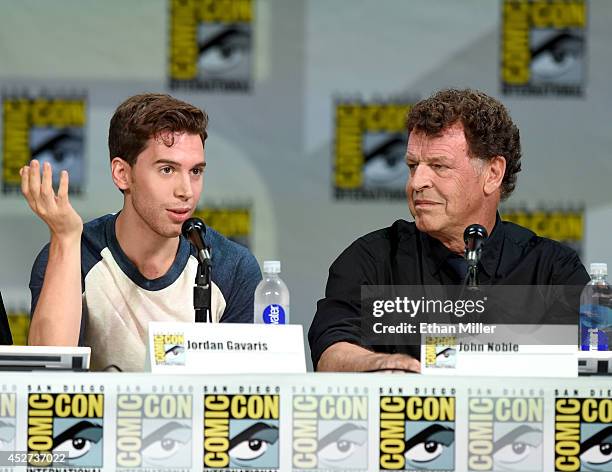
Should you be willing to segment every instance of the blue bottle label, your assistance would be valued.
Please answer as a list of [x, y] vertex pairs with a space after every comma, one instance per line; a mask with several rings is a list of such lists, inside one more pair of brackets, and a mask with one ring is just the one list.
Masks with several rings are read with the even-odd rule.
[[586, 351], [592, 350], [605, 351], [609, 350], [610, 346], [610, 340], [606, 332], [612, 324], [612, 311], [610, 307], [598, 304], [584, 304], [580, 304], [580, 346], [581, 350]]
[[265, 324], [286, 324], [286, 318], [285, 311], [281, 305], [271, 304], [266, 307], [263, 312], [263, 320]]

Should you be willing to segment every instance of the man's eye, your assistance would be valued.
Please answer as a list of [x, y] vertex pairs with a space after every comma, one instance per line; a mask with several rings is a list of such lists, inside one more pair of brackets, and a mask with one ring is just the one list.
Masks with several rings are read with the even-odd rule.
[[201, 168], [196, 168], [191, 171], [195, 174], [193, 175], [198, 175], [198, 176], [203, 174], [204, 170]]
[[412, 163], [408, 163], [407, 165], [410, 171], [414, 171], [416, 169], [417, 165], [417, 164]]
[[164, 167], [163, 166], [160, 170], [162, 174], [171, 174], [173, 170], [172, 167], [168, 166]]
[[431, 167], [435, 170], [441, 170], [445, 168], [445, 166], [438, 164], [432, 164]]

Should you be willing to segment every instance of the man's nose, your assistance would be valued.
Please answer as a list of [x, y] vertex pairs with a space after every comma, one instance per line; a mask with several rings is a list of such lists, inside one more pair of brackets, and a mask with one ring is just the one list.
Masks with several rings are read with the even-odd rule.
[[175, 187], [175, 196], [187, 200], [193, 197], [194, 193], [192, 187], [191, 177], [189, 173], [179, 174], [178, 181]]
[[409, 179], [409, 184], [414, 190], [419, 191], [426, 188], [430, 188], [432, 186], [431, 171], [426, 165], [418, 164], [410, 174]]

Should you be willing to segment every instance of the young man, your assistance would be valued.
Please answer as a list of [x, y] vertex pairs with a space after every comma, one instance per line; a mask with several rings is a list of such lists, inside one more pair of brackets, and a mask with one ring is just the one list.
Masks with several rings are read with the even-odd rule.
[[[198, 203], [203, 183], [203, 172], [206, 165], [204, 147], [208, 117], [200, 109], [167, 95], [144, 94], [130, 97], [118, 107], [110, 122], [109, 141], [112, 180], [125, 197], [120, 213], [106, 215], [85, 224], [68, 201], [68, 172], [62, 171], [57, 196], [52, 187], [52, 168], [47, 162], [42, 166], [35, 160], [21, 170], [22, 192], [33, 211], [48, 225], [51, 235], [50, 242], [39, 254], [33, 266], [30, 284], [32, 295], [32, 317], [28, 342], [34, 345], [84, 345], [92, 347], [92, 369], [98, 370], [114, 364], [123, 370], [136, 371], [143, 369], [148, 321], [194, 321], [193, 290], [197, 267], [196, 252], [181, 234], [182, 223], [191, 216]], [[205, 241], [212, 247], [212, 308], [214, 320], [224, 322], [253, 322], [253, 293], [261, 277], [257, 261], [247, 249], [228, 240], [208, 227]]]

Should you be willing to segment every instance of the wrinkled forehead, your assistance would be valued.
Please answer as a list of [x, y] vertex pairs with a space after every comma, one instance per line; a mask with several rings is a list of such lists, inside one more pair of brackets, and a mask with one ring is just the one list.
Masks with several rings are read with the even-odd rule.
[[462, 125], [456, 124], [442, 130], [442, 132], [436, 135], [429, 135], [416, 129], [411, 132], [408, 138], [407, 151], [407, 157], [416, 158], [423, 158], [439, 156], [458, 156], [467, 155], [469, 150]]

